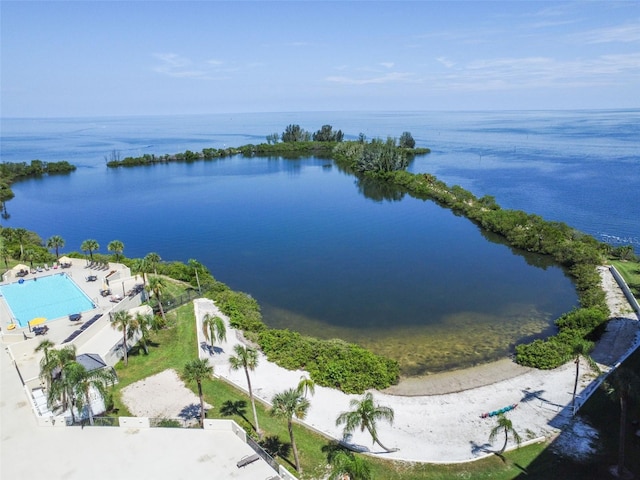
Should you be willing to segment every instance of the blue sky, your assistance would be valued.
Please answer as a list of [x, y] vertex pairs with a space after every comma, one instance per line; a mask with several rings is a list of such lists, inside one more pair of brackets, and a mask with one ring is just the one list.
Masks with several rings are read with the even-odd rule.
[[617, 108], [640, 107], [640, 1], [618, 2], [448, 1], [380, 2], [358, 1], [321, 2], [90, 1], [41, 2], [1, 0], [1, 116], [16, 117], [300, 111], [441, 110]]

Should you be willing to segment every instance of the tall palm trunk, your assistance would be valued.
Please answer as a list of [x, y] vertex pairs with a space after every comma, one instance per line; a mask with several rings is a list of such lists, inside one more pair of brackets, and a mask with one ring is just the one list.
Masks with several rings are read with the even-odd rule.
[[252, 388], [250, 379], [249, 372], [246, 365], [244, 369], [246, 375], [249, 393], [251, 403], [254, 417], [256, 431], [261, 438], [262, 436], [258, 422], [258, 418], [255, 404], [255, 400], [252, 392]]
[[288, 430], [290, 437], [293, 451], [294, 455], [294, 459], [296, 467], [296, 469], [299, 473], [303, 472], [301, 470], [298, 452], [297, 446], [295, 442], [293, 430], [293, 423], [291, 419], [289, 419], [288, 422]]
[[503, 446], [502, 447], [499, 453], [502, 454], [506, 449], [508, 441], [508, 430], [505, 426], [504, 433], [505, 437]]
[[380, 442], [376, 433], [374, 432], [369, 428], [368, 427], [369, 432], [372, 437], [374, 443], [377, 443], [380, 447], [384, 449], [385, 451], [390, 452], [391, 450]]
[[91, 400], [89, 395], [89, 391], [88, 390], [85, 392], [85, 396], [87, 404], [87, 410], [89, 418], [89, 422], [92, 427], [94, 425], [94, 421], [93, 416], [91, 405]]
[[158, 292], [154, 292], [156, 295], [156, 299], [157, 299], [163, 321], [166, 323], [166, 319], [162, 304], [160, 294], [159, 296]]
[[126, 367], [128, 364], [128, 357], [127, 338], [127, 330], [125, 326], [123, 329], [123, 339], [124, 359], [124, 363]]
[[197, 381], [199, 395], [200, 403], [200, 424], [201, 428], [204, 428], [204, 419], [205, 415], [204, 402], [203, 396], [202, 385], [201, 381]]
[[576, 371], [574, 385], [572, 400], [572, 409], [575, 413], [575, 404], [579, 374], [579, 370], [580, 358], [579, 356], [575, 359]]

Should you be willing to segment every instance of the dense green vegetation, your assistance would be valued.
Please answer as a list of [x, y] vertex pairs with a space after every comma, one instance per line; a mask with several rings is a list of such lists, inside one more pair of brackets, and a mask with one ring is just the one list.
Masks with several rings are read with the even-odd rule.
[[[333, 158], [336, 154], [336, 147], [343, 143], [344, 135], [341, 130], [334, 131], [332, 125], [323, 125], [321, 129], [312, 134], [295, 123], [287, 126], [282, 134], [275, 133], [266, 136], [267, 142], [256, 145], [250, 144], [235, 148], [216, 149], [212, 148], [206, 148], [199, 152], [186, 151], [182, 153], [159, 155], [148, 154], [138, 157], [127, 157], [122, 160], [117, 152], [112, 152], [109, 158], [105, 158], [107, 166], [111, 168], [138, 166], [148, 166], [161, 163], [190, 162], [220, 159], [236, 155], [242, 155], [246, 157], [261, 156], [276, 156], [286, 158], [298, 158], [304, 156], [314, 156], [322, 158]], [[395, 162], [402, 168], [406, 167], [411, 156], [428, 153], [429, 149], [423, 148], [415, 149], [415, 141], [409, 132], [403, 132], [397, 147], [395, 139], [390, 138], [385, 142], [376, 138], [370, 142], [371, 148], [366, 150], [361, 147], [360, 152], [380, 157], [375, 151], [380, 150], [386, 145], [391, 152], [391, 156], [395, 156]], [[344, 142], [362, 147], [366, 145], [365, 137], [361, 133], [359, 142]]]
[[317, 384], [339, 389], [347, 393], [361, 393], [370, 388], [383, 389], [399, 381], [399, 366], [397, 362], [379, 356], [357, 345], [348, 343], [338, 339], [332, 340], [320, 340], [287, 330], [263, 329], [258, 336], [258, 343], [268, 359], [290, 370], [301, 369], [308, 371], [311, 377]]

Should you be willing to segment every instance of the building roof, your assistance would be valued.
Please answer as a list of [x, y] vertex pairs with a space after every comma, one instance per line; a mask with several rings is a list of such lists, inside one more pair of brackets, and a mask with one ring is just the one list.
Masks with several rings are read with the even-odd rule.
[[101, 369], [106, 367], [107, 365], [99, 354], [91, 353], [85, 353], [77, 356], [76, 361], [85, 367], [87, 371], [91, 371]]

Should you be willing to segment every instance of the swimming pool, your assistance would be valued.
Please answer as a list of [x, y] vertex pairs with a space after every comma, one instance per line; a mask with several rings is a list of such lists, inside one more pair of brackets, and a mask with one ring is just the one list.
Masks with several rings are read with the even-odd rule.
[[0, 286], [0, 293], [17, 323], [22, 327], [26, 327], [31, 319], [38, 317], [44, 317], [50, 320], [93, 309], [95, 305], [75, 283], [70, 277], [63, 273], [26, 280], [21, 283], [17, 282]]

